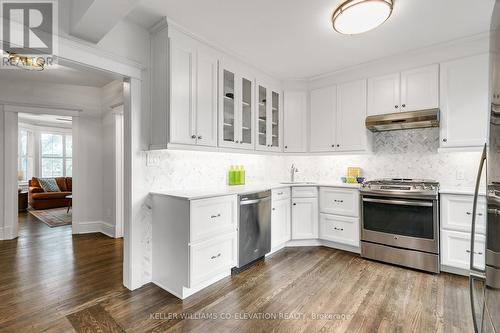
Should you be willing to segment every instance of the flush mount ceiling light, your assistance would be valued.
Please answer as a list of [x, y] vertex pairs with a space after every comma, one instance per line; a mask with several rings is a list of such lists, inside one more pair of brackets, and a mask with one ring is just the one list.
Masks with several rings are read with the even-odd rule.
[[334, 30], [342, 34], [346, 34], [350, 35], [364, 33], [377, 27], [386, 21], [392, 13], [393, 4], [393, 0], [347, 0], [340, 5], [334, 12], [332, 16], [332, 22]]

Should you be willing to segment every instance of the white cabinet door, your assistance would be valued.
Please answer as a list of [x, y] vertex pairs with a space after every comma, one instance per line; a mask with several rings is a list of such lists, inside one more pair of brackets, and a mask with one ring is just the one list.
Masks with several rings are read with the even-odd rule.
[[197, 145], [210, 146], [216, 147], [217, 143], [217, 88], [218, 66], [218, 60], [216, 56], [208, 52], [198, 52], [197, 56], [196, 99], [196, 127]]
[[336, 86], [312, 90], [311, 92], [310, 111], [311, 113], [310, 118], [310, 144], [311, 152], [324, 152], [334, 150], [336, 137], [335, 133], [336, 123], [336, 109], [337, 105], [336, 96], [337, 93]]
[[439, 107], [439, 65], [435, 65], [404, 71], [401, 74], [401, 102], [400, 111], [412, 111], [437, 108]]
[[320, 214], [320, 226], [319, 235], [320, 239], [358, 247], [360, 246], [359, 241], [360, 241], [359, 234], [359, 219], [357, 218], [339, 216], [327, 214]]
[[292, 239], [296, 240], [301, 239], [314, 239], [318, 238], [318, 198], [292, 198]]
[[[473, 195], [442, 194], [440, 198], [441, 227], [445, 229], [466, 232], [470, 233], [472, 224], [473, 199]], [[484, 196], [479, 196], [478, 200], [476, 216], [476, 234], [481, 234], [485, 235], [486, 229], [486, 200]]]
[[392, 113], [400, 111], [400, 73], [395, 73], [393, 74], [376, 77], [368, 79], [368, 115], [374, 115]]
[[275, 248], [290, 240], [291, 236], [291, 214], [290, 199], [285, 199], [283, 200], [279, 200], [273, 201], [272, 205], [271, 226], [271, 247]]
[[489, 112], [488, 98], [489, 94], [489, 69], [488, 54], [483, 54], [442, 63], [440, 66], [440, 90], [441, 94], [440, 101], [441, 118], [440, 131], [440, 141], [441, 147], [465, 147], [482, 146], [487, 140], [487, 128]]
[[338, 85], [337, 92], [337, 137], [335, 149], [341, 151], [358, 151], [367, 149], [367, 136], [369, 135], [365, 125], [366, 113], [366, 79]]
[[[442, 230], [441, 235], [441, 264], [447, 266], [464, 269], [470, 269], [470, 233], [446, 230]], [[482, 235], [476, 235], [475, 247], [474, 252], [475, 252], [474, 263], [476, 268], [484, 268], [485, 264], [485, 237]]]
[[284, 152], [306, 152], [307, 148], [307, 93], [300, 91], [284, 91]]
[[172, 39], [170, 43], [170, 91], [170, 142], [178, 144], [196, 144], [195, 109], [194, 93], [196, 89], [195, 77], [196, 69], [196, 49], [190, 42], [179, 39]]

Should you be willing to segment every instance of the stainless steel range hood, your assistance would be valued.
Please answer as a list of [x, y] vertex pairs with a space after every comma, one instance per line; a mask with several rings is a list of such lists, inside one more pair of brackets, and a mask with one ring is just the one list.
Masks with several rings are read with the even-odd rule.
[[365, 123], [367, 128], [373, 132], [374, 132], [420, 128], [435, 127], [439, 127], [439, 109], [430, 109], [426, 110], [406, 112], [401, 112], [381, 115], [367, 116]]

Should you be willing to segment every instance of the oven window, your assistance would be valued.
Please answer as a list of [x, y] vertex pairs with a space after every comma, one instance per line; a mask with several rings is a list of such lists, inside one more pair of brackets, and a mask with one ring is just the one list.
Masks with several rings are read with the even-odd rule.
[[[434, 239], [433, 220], [433, 206], [419, 206], [411, 205], [412, 201], [396, 199], [394, 200], [399, 200], [400, 204], [393, 204], [389, 203], [363, 201], [363, 229], [391, 234], [430, 239]], [[391, 199], [377, 199], [375, 200], [386, 201]], [[401, 204], [408, 201], [410, 204]]]

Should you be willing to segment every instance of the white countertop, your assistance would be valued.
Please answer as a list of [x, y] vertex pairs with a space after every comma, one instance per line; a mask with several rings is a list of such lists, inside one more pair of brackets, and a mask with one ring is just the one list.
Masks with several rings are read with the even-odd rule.
[[174, 197], [190, 200], [194, 200], [227, 195], [235, 195], [269, 190], [278, 188], [293, 187], [304, 187], [311, 186], [316, 187], [320, 186], [325, 187], [337, 187], [357, 189], [360, 189], [360, 184], [349, 184], [337, 182], [335, 183], [321, 182], [305, 183], [285, 184], [281, 183], [263, 184], [252, 184], [233, 186], [224, 186], [219, 188], [191, 189], [165, 190], [154, 191], [150, 193], [154, 195]]
[[[440, 187], [439, 192], [441, 194], [449, 194], [468, 195], [474, 195], [475, 191], [475, 188], [471, 187]], [[482, 195], [486, 195], [486, 190], [484, 187], [479, 189], [479, 193]]]

